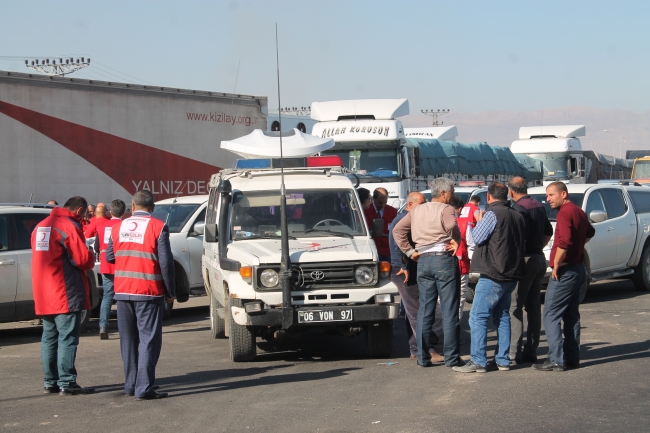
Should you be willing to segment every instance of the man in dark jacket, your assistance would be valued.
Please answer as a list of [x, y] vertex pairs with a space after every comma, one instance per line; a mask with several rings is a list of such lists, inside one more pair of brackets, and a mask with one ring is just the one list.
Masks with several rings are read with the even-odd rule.
[[[455, 371], [463, 373], [484, 372], [489, 369], [509, 370], [510, 324], [509, 310], [511, 302], [511, 294], [517, 283], [524, 275], [525, 222], [520, 213], [508, 206], [508, 189], [503, 183], [492, 183], [488, 189], [487, 198], [488, 203], [485, 214], [480, 216], [477, 225], [471, 232], [476, 247], [472, 259], [471, 270], [481, 275], [476, 287], [469, 321], [471, 332], [471, 359], [466, 365], [454, 367]], [[492, 316], [497, 329], [498, 339], [494, 362], [488, 363], [486, 355], [488, 319]]]
[[[525, 270], [525, 277], [519, 281], [512, 295], [510, 310], [511, 322], [511, 340], [509, 357], [512, 365], [524, 362], [536, 362], [537, 358], [536, 353], [539, 344], [541, 328], [541, 308], [540, 295], [542, 283], [547, 267], [543, 249], [550, 239], [553, 233], [553, 229], [542, 204], [527, 194], [527, 185], [525, 179], [521, 177], [515, 177], [508, 182], [510, 196], [514, 203], [513, 208], [522, 214], [526, 223]], [[527, 319], [526, 344], [523, 346], [523, 312], [525, 308]]]
[[80, 223], [87, 209], [87, 201], [81, 197], [72, 197], [65, 203], [63, 208], [54, 208], [49, 216], [37, 225], [32, 233], [31, 241], [32, 253], [32, 287], [36, 314], [43, 317], [43, 327], [41, 351], [45, 393], [59, 393], [63, 395], [85, 394], [92, 393], [94, 389], [81, 387], [76, 383], [77, 374], [75, 362], [80, 333], [81, 317], [82, 312], [91, 308], [88, 282], [85, 271], [94, 268], [94, 255], [86, 246]]

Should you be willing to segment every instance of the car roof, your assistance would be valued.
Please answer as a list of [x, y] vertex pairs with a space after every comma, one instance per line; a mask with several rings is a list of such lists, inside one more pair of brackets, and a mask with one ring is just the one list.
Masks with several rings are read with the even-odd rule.
[[170, 198], [162, 200], [155, 202], [155, 204], [201, 204], [208, 201], [209, 195], [205, 194], [206, 195], [195, 195], [178, 197], [174, 198]]
[[[569, 194], [574, 193], [584, 193], [588, 190], [595, 187], [606, 187], [619, 186], [614, 184], [566, 184]], [[542, 186], [538, 187], [528, 188], [528, 194], [546, 194], [546, 186]]]
[[41, 213], [48, 214], [52, 212], [53, 206], [49, 205], [28, 205], [18, 204], [2, 203], [0, 206], [0, 213], [6, 214], [7, 213]]

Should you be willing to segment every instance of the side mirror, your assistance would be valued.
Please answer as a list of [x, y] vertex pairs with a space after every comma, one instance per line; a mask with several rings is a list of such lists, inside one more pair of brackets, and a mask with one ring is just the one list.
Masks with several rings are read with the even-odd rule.
[[204, 238], [205, 242], [214, 243], [218, 242], [218, 229], [217, 224], [204, 224]]
[[382, 237], [384, 234], [384, 220], [382, 219], [374, 219], [372, 222], [371, 233], [371, 237], [375, 238]]
[[605, 221], [607, 218], [607, 213], [603, 211], [599, 210], [593, 210], [589, 215], [589, 219], [594, 223], [599, 223]]
[[196, 236], [200, 236], [204, 235], [205, 229], [205, 222], [203, 221], [199, 221], [194, 224], [194, 228], [193, 231]]

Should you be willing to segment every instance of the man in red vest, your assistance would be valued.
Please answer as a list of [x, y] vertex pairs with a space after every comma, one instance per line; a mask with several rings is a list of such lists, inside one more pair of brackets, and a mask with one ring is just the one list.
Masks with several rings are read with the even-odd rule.
[[388, 241], [389, 225], [397, 215], [397, 210], [393, 207], [386, 204], [388, 200], [388, 193], [386, 189], [382, 187], [375, 189], [373, 193], [373, 200], [370, 206], [366, 209], [364, 209], [364, 215], [369, 226], [372, 227], [372, 223], [374, 219], [383, 219], [384, 225], [383, 235], [380, 237], [373, 238], [376, 244], [380, 262], [381, 261], [391, 262], [391, 257], [389, 243]]
[[81, 387], [76, 383], [77, 374], [75, 362], [80, 333], [82, 311], [90, 309], [90, 294], [86, 271], [94, 268], [94, 255], [86, 246], [81, 227], [81, 221], [87, 209], [87, 201], [82, 197], [72, 197], [61, 207], [53, 208], [51, 214], [36, 226], [31, 235], [32, 259], [32, 287], [36, 314], [42, 316], [43, 324], [41, 355], [44, 374], [44, 393], [59, 393], [63, 395], [88, 394], [94, 392], [94, 389]]
[[[100, 327], [100, 339], [108, 339], [108, 326], [114, 295], [114, 264], [107, 262], [106, 257], [106, 253], [113, 228], [120, 223], [124, 214], [126, 206], [122, 200], [113, 200], [111, 203], [111, 209], [112, 219], [98, 218], [94, 220], [96, 233], [95, 250], [100, 253], [100, 272], [102, 276], [103, 288], [103, 296], [100, 309], [99, 325]], [[99, 213], [100, 207], [98, 203], [97, 212]]]
[[156, 391], [158, 387], [154, 386], [156, 365], [161, 351], [162, 337], [163, 304], [173, 302], [175, 295], [175, 281], [174, 262], [169, 240], [169, 231], [167, 225], [161, 221], [151, 217], [154, 207], [154, 196], [149, 190], [140, 190], [133, 195], [132, 205], [133, 215], [115, 226], [112, 231], [106, 254], [107, 262], [115, 264], [114, 273], [114, 289], [117, 302], [118, 325], [125, 376], [125, 396], [135, 396], [137, 400], [147, 400], [167, 397], [168, 393]]
[[88, 224], [83, 227], [84, 235], [88, 239], [97, 236], [97, 225], [101, 222], [110, 220], [110, 218], [107, 214], [107, 211], [105, 203], [99, 202], [95, 208], [94, 212], [94, 216], [88, 220]]

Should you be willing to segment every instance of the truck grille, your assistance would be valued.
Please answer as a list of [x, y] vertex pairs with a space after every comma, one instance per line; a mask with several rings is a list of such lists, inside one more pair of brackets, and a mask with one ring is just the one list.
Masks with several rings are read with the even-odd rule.
[[[297, 291], [340, 287], [373, 286], [377, 284], [377, 265], [371, 262], [369, 263], [320, 263], [292, 264], [292, 280], [294, 287]], [[354, 277], [354, 270], [361, 265], [365, 265], [374, 270], [375, 278], [371, 284], [361, 284], [357, 283]], [[266, 268], [258, 268], [258, 279], [261, 272]], [[258, 289], [266, 290], [259, 283]], [[272, 289], [276, 290], [279, 288], [275, 287]]]

